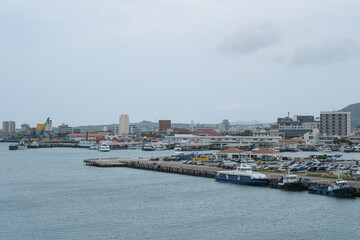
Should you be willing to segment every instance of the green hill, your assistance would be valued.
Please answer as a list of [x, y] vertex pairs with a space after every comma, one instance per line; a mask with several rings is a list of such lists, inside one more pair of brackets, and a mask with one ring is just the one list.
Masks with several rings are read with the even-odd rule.
[[348, 105], [348, 106], [340, 110], [341, 111], [347, 111], [351, 112], [351, 123], [352, 127], [354, 127], [359, 124], [360, 126], [360, 103], [356, 103], [354, 104]]

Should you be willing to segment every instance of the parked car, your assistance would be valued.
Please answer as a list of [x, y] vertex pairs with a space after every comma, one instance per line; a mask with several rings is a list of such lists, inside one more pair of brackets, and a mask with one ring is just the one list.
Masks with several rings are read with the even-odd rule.
[[225, 161], [225, 159], [222, 163], [222, 168], [235, 168], [237, 166], [236, 162], [229, 161]]

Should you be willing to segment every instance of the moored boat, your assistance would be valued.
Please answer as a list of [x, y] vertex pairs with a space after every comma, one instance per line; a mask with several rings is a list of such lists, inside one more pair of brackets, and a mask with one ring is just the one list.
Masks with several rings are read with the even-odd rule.
[[340, 179], [338, 179], [332, 184], [313, 186], [308, 188], [308, 192], [314, 194], [337, 197], [348, 198], [354, 197], [357, 190], [353, 187], [348, 186], [348, 185], [347, 181]]
[[298, 175], [290, 174], [290, 170], [289, 173], [283, 177], [282, 177], [279, 179], [277, 179], [271, 180], [270, 185], [271, 187], [278, 188], [283, 190], [292, 191], [299, 191], [306, 190], [307, 188], [304, 183], [305, 182], [301, 181], [301, 177], [298, 181], [297, 176]]
[[101, 144], [100, 143], [99, 148], [98, 150], [102, 152], [110, 152], [110, 147], [107, 145], [105, 144]]
[[236, 183], [240, 184], [253, 185], [264, 186], [268, 184], [270, 180], [266, 175], [261, 173], [252, 171], [252, 168], [247, 166], [240, 165], [236, 170], [228, 171], [218, 171], [215, 176], [215, 179], [218, 181]]

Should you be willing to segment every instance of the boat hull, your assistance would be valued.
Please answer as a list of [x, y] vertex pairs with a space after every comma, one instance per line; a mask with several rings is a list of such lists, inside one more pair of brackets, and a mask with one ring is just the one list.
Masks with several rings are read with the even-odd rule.
[[349, 198], [351, 198], [355, 196], [355, 192], [353, 188], [347, 188], [330, 190], [329, 191], [327, 187], [323, 187], [315, 186], [314, 187], [310, 187], [308, 188], [308, 192], [312, 194], [316, 194], [320, 195], [336, 197]]
[[268, 184], [270, 180], [268, 179], [233, 179], [229, 179], [216, 176], [215, 178], [217, 181], [224, 182], [228, 182], [238, 184], [250, 185], [259, 186], [264, 186], [268, 185]]
[[273, 182], [270, 182], [270, 187], [277, 188], [282, 190], [291, 191], [303, 191], [308, 189], [304, 184], [303, 182], [295, 182], [283, 184], [279, 184], [278, 180]]

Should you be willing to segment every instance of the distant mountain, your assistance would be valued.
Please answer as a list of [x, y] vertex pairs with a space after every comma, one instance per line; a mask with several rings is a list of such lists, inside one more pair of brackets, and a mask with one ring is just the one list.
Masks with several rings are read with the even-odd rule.
[[348, 105], [348, 106], [340, 110], [341, 111], [346, 111], [351, 112], [351, 123], [352, 127], [356, 127], [357, 124], [360, 124], [360, 103], [356, 103], [354, 104]]

